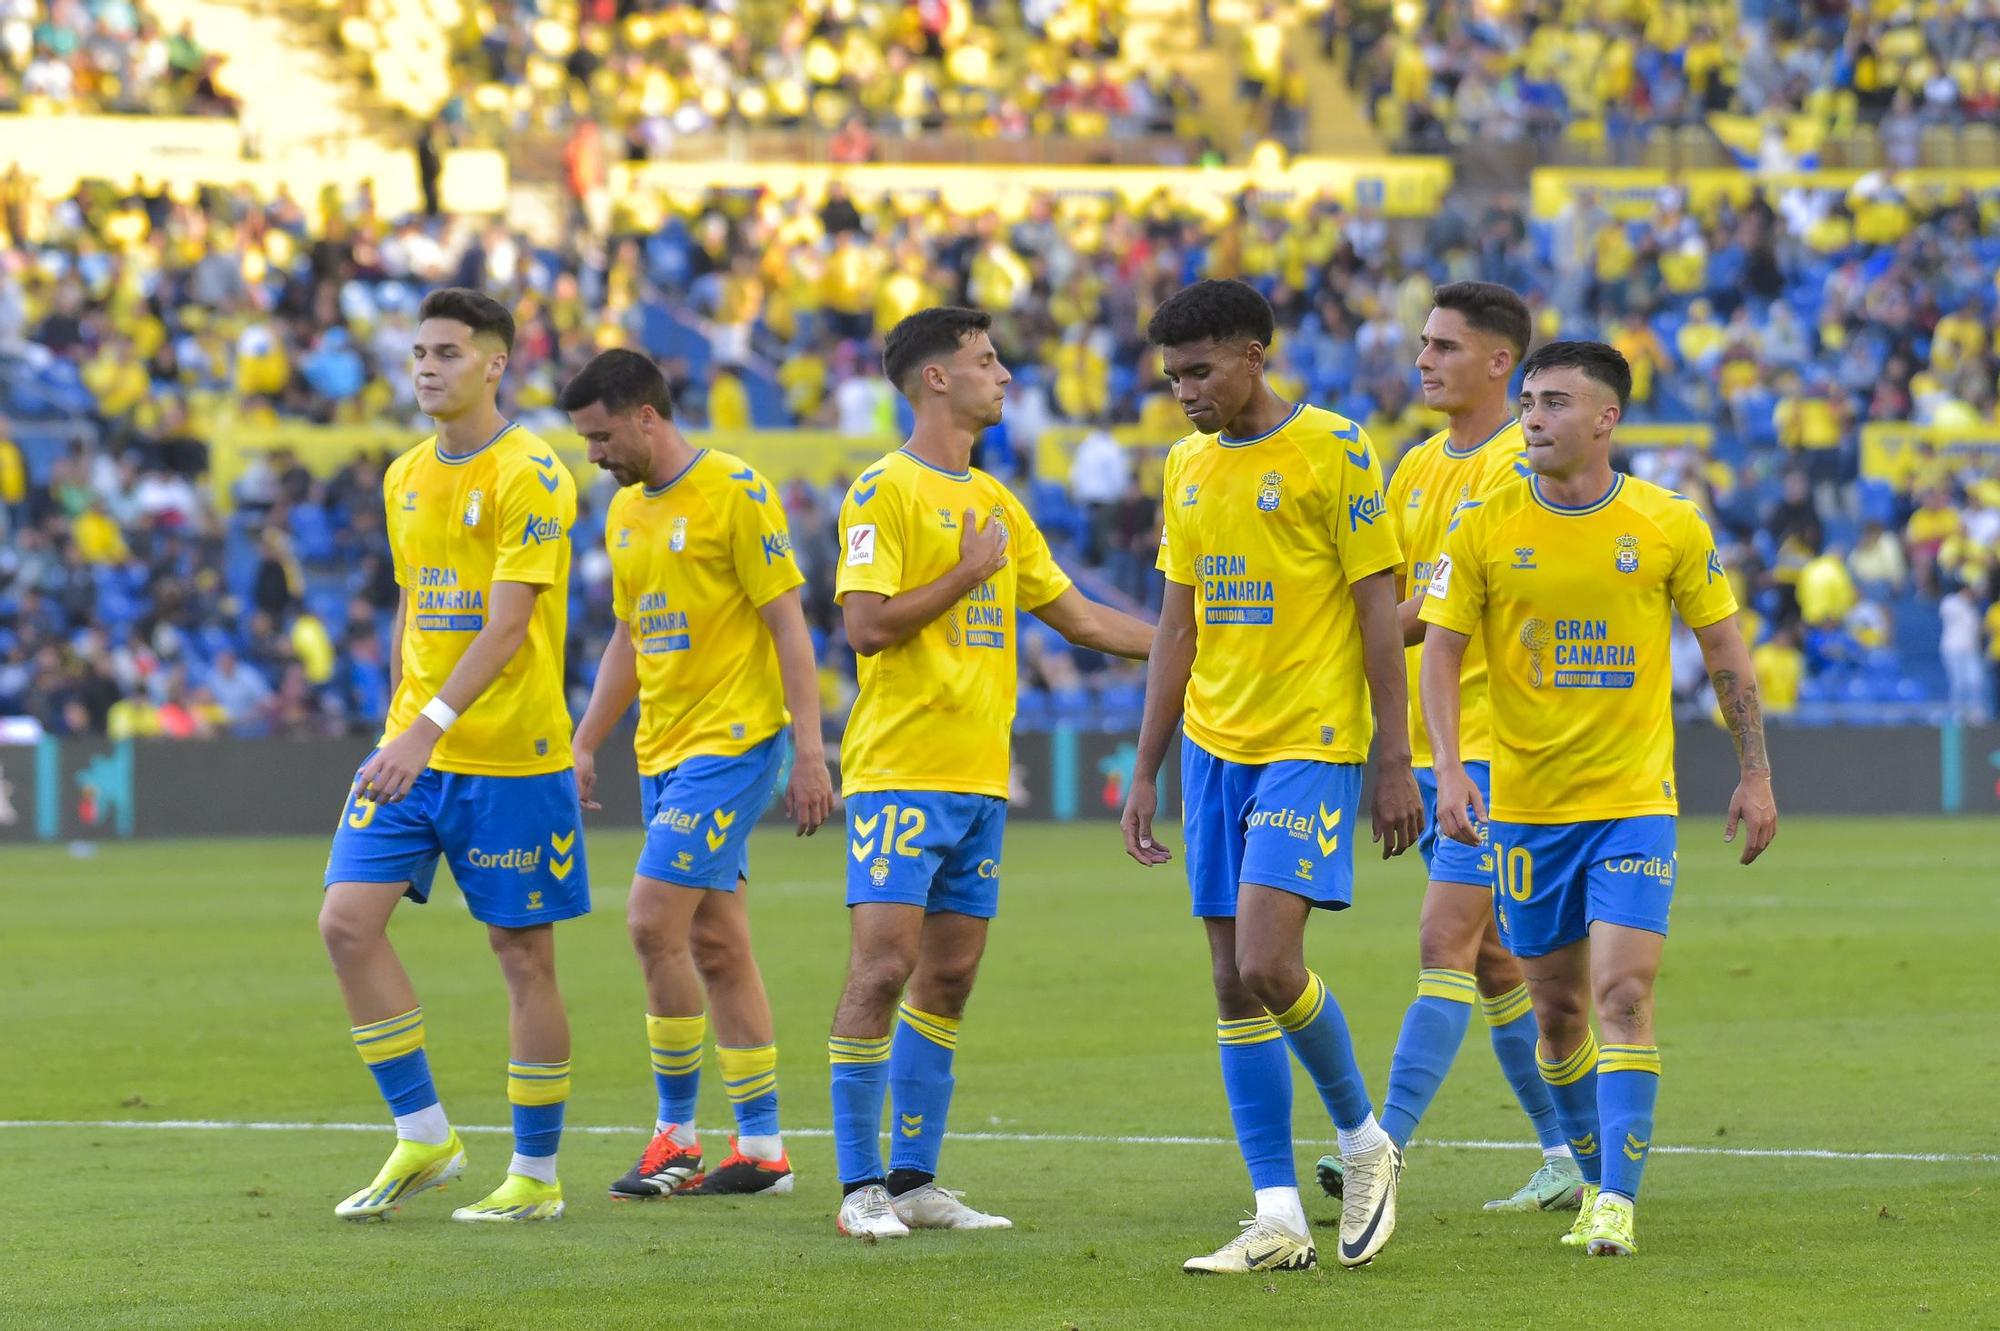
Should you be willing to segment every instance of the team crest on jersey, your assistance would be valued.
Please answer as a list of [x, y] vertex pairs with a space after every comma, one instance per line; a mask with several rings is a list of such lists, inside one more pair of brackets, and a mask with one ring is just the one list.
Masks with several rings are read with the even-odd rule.
[[1258, 510], [1272, 513], [1278, 509], [1282, 495], [1283, 475], [1275, 470], [1264, 474], [1261, 481], [1256, 503]]
[[1616, 550], [1615, 563], [1617, 569], [1620, 573], [1629, 574], [1636, 572], [1639, 567], [1639, 538], [1628, 534], [1617, 537], [1615, 541]]
[[546, 738], [539, 738], [534, 741], [534, 749], [537, 757], [545, 757], [548, 751], [549, 743]]
[[675, 518], [672, 525], [669, 543], [670, 550], [674, 552], [683, 552], [686, 546], [688, 521], [684, 515]]
[[463, 519], [464, 525], [468, 527], [477, 527], [480, 519], [483, 503], [483, 490], [475, 488], [469, 496]]
[[416, 510], [418, 491], [409, 489], [404, 495], [401, 511], [408, 513]]
[[998, 528], [1003, 537], [1010, 537], [1005, 520], [1005, 511], [1003, 506], [997, 503], [992, 508], [990, 514], [990, 523]]
[[629, 548], [630, 527], [622, 527], [618, 530], [616, 545], [618, 549], [624, 549]]
[[878, 888], [885, 884], [889, 875], [890, 867], [888, 859], [882, 856], [877, 856], [870, 865], [869, 876], [871, 883]]
[[1321, 726], [1319, 731], [1320, 741], [1323, 746], [1331, 745], [1334, 741], [1336, 731], [1334, 726]]

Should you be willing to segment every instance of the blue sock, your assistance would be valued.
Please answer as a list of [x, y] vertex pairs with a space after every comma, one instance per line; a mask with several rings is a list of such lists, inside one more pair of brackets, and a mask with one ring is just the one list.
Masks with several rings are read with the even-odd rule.
[[1547, 1084], [1541, 1077], [1536, 1051], [1538, 1033], [1525, 983], [1503, 995], [1482, 999], [1482, 1007], [1488, 1023], [1495, 1056], [1520, 1105], [1529, 1118], [1544, 1152], [1568, 1146]]
[[1450, 1069], [1467, 1030], [1477, 992], [1472, 973], [1428, 967], [1420, 972], [1417, 997], [1406, 1013], [1393, 1057], [1380, 1124], [1400, 1150], [1406, 1145]]
[[706, 1014], [697, 1013], [691, 1016], [647, 1016], [646, 1024], [658, 1100], [657, 1122], [694, 1128], [700, 1075], [706, 1032]]
[[545, 1158], [557, 1155], [571, 1085], [569, 1060], [554, 1063], [531, 1063], [511, 1061], [508, 1068], [508, 1095], [511, 1102], [516, 1154], [523, 1157]]
[[920, 1011], [904, 1001], [898, 1008], [898, 1021], [888, 1064], [892, 1109], [891, 1172], [911, 1171], [935, 1177], [945, 1133], [948, 1112], [955, 1081], [952, 1070], [960, 1020]]
[[1599, 1110], [1596, 1065], [1600, 1052], [1594, 1034], [1587, 1033], [1585, 1041], [1566, 1057], [1552, 1061], [1538, 1057], [1539, 1072], [1549, 1089], [1559, 1121], [1572, 1154], [1586, 1183], [1601, 1183], [1603, 1158], [1600, 1149]]
[[882, 1180], [885, 1176], [880, 1147], [880, 1125], [887, 1093], [891, 1037], [848, 1037], [830, 1035], [828, 1045], [831, 1068], [830, 1087], [838, 1175], [844, 1187]]
[[350, 1028], [352, 1041], [375, 1079], [392, 1115], [401, 1116], [422, 1111], [439, 1103], [425, 1051], [425, 1031], [421, 1007], [387, 1020]]
[[1604, 1045], [1597, 1066], [1597, 1098], [1604, 1139], [1608, 1145], [1603, 1164], [1603, 1189], [1636, 1200], [1653, 1133], [1654, 1112], [1660, 1077], [1660, 1059], [1657, 1046]]
[[777, 1082], [777, 1050], [774, 1043], [760, 1046], [735, 1048], [718, 1045], [717, 1052], [723, 1082], [735, 1116], [738, 1137], [775, 1136], [779, 1134]]
[[1318, 975], [1310, 971], [1304, 991], [1285, 1012], [1272, 1014], [1277, 1023], [1285, 1032], [1290, 1048], [1308, 1072], [1338, 1129], [1351, 1131], [1361, 1128], [1372, 1115], [1372, 1107], [1354, 1056], [1350, 1033], [1340, 1008]]
[[1253, 1189], [1298, 1186], [1292, 1136], [1292, 1083], [1290, 1059], [1278, 1025], [1268, 1016], [1217, 1022], [1222, 1079], [1239, 1148], [1248, 1169]]

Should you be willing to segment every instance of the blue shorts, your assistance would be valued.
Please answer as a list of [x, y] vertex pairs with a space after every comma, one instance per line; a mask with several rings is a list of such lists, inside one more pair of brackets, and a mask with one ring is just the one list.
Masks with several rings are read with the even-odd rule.
[[1668, 814], [1566, 824], [1541, 825], [1494, 822], [1489, 826], [1498, 882], [1494, 902], [1502, 942], [1517, 956], [1541, 956], [1587, 937], [1591, 922], [1600, 921], [1665, 935], [1677, 871], [1676, 818]]
[[1232, 919], [1236, 915], [1239, 884], [1248, 883], [1288, 891], [1326, 909], [1344, 909], [1352, 902], [1353, 846], [1363, 766], [1291, 759], [1262, 765], [1241, 764], [1218, 758], [1184, 737], [1182, 748], [1183, 825], [1194, 916]]
[[473, 916], [486, 924], [519, 928], [573, 918], [590, 911], [588, 876], [574, 773], [570, 770], [520, 777], [448, 773], [426, 768], [400, 803], [376, 804], [351, 791], [333, 840], [323, 883], [409, 883], [405, 895], [420, 903], [427, 901], [440, 854], [444, 856]]
[[739, 756], [695, 756], [662, 774], [641, 776], [642, 808], [648, 830], [636, 871], [640, 876], [684, 887], [734, 891], [739, 879], [747, 878], [749, 835], [772, 801], [789, 755], [789, 736], [783, 729]]
[[[1491, 889], [1493, 885], [1493, 866], [1488, 829], [1484, 823], [1476, 823], [1481, 835], [1481, 846], [1473, 847], [1439, 834], [1437, 826], [1437, 780], [1433, 768], [1416, 768], [1415, 774], [1423, 800], [1425, 825], [1417, 847], [1427, 867], [1429, 881], [1466, 884]], [[1484, 798], [1491, 803], [1490, 763], [1476, 761], [1465, 763], [1466, 772]]]
[[848, 823], [847, 905], [881, 902], [922, 906], [927, 914], [945, 912], [990, 919], [997, 913], [1000, 864], [1007, 807], [1005, 799], [984, 795], [929, 791], [888, 791], [857, 794], [845, 800]]

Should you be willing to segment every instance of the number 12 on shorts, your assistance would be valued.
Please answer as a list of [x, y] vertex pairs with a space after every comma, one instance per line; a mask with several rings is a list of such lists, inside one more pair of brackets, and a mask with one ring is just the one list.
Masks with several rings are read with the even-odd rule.
[[926, 813], [919, 808], [885, 804], [875, 818], [855, 818], [854, 823], [857, 839], [871, 837], [878, 824], [882, 829], [882, 853], [890, 852], [892, 841], [894, 852], [905, 857], [918, 857], [923, 853], [912, 844], [927, 826]]

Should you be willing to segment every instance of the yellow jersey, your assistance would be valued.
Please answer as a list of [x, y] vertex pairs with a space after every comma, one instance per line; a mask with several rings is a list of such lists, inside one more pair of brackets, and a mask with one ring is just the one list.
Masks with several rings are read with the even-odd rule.
[[859, 694], [848, 719], [840, 760], [844, 796], [888, 790], [929, 790], [1008, 797], [1009, 741], [1017, 694], [1016, 615], [1049, 604], [1071, 586], [1023, 504], [997, 479], [977, 469], [955, 474], [935, 467], [900, 449], [857, 476], [844, 499], [840, 519], [843, 547], [836, 585], [837, 601], [856, 591], [892, 596], [936, 580], [957, 564], [964, 513], [971, 508], [982, 522], [998, 519], [1008, 530], [1007, 563], [946, 613], [900, 644], [859, 660]]
[[525, 640], [497, 677], [437, 743], [428, 766], [447, 773], [514, 776], [543, 774], [571, 767], [570, 720], [564, 694], [564, 653], [576, 489], [572, 475], [543, 440], [511, 423], [473, 454], [444, 455], [435, 436], [395, 460], [383, 481], [388, 536], [398, 582], [406, 594], [400, 681], [386, 718], [385, 737], [404, 731], [437, 693], [486, 621], [494, 582], [513, 582], [545, 589], [536, 599]]
[[[1427, 587], [1451, 516], [1461, 502], [1482, 496], [1502, 483], [1529, 474], [1524, 458], [1525, 441], [1518, 421], [1510, 421], [1481, 444], [1458, 454], [1449, 447], [1449, 431], [1440, 431], [1400, 459], [1389, 483], [1387, 506], [1404, 555], [1399, 595], [1405, 598]], [[1488, 709], [1485, 655], [1482, 636], [1476, 632], [1467, 646], [1460, 684], [1460, 749], [1462, 761], [1490, 761], [1492, 754], [1491, 723]], [[1405, 649], [1413, 766], [1431, 768], [1432, 756], [1419, 698], [1420, 644]]]
[[1184, 731], [1195, 744], [1227, 762], [1262, 764], [1291, 759], [1357, 764], [1366, 761], [1373, 727], [1356, 611], [1348, 584], [1402, 564], [1394, 523], [1386, 518], [1380, 464], [1369, 438], [1356, 422], [1301, 403], [1278, 428], [1250, 440], [1194, 434], [1173, 445], [1165, 465], [1164, 523], [1158, 566], [1169, 580], [1195, 589], [1196, 653], [1185, 701]]
[[779, 494], [762, 475], [733, 455], [704, 449], [679, 475], [658, 488], [636, 485], [618, 491], [607, 510], [605, 539], [612, 565], [613, 610], [635, 649], [641, 708], [635, 750], [641, 775], [658, 775], [695, 756], [738, 756], [766, 740], [790, 722], [775, 648], [759, 609], [802, 583]]
[[1462, 633], [1484, 632], [1487, 653], [1494, 748], [1490, 812], [1494, 821], [1550, 824], [1676, 813], [1670, 645], [1674, 608], [1692, 628], [1704, 628], [1734, 615], [1737, 607], [1707, 523], [1693, 501], [1622, 473], [1602, 498], [1588, 505], [1564, 508], [1543, 499], [1535, 478], [1509, 482], [1459, 507], [1420, 610], [1423, 620]]

